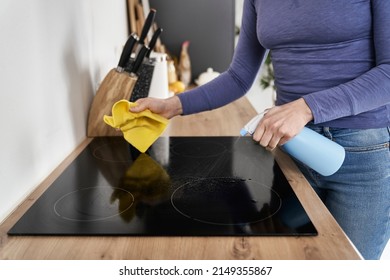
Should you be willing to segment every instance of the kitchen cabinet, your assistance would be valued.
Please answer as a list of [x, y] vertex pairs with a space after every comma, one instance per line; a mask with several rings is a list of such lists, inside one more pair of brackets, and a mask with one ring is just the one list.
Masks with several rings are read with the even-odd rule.
[[[278, 149], [274, 151], [276, 159], [293, 189], [309, 216], [318, 231], [318, 236], [307, 236], [293, 237], [289, 236], [233, 237], [94, 237], [90, 236], [78, 237], [67, 237], [53, 236], [49, 237], [13, 236], [8, 236], [7, 232], [13, 225], [90, 142], [91, 138], [86, 140], [47, 178], [36, 189], [0, 226], [0, 259], [223, 259], [361, 259], [360, 255], [302, 175], [288, 156]], [[172, 119], [165, 134], [171, 136], [237, 136], [240, 129], [256, 112], [245, 97], [244, 97], [225, 107], [211, 111], [189, 116], [179, 116]]]

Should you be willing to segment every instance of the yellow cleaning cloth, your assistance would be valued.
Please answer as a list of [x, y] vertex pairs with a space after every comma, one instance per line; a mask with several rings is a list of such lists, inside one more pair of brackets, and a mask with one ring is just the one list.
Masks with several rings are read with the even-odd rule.
[[148, 110], [143, 111], [139, 113], [134, 113], [129, 111], [130, 108], [136, 106], [136, 104], [125, 100], [120, 100], [113, 105], [112, 110], [112, 116], [104, 115], [104, 122], [109, 125], [122, 131], [126, 140], [133, 146], [141, 152], [143, 153], [155, 142], [165, 129], [168, 123], [168, 119], [165, 118]]

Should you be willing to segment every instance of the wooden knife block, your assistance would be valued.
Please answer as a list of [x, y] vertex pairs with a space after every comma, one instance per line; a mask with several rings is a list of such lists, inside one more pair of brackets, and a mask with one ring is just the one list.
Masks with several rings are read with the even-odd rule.
[[138, 77], [130, 75], [128, 72], [119, 72], [115, 69], [112, 69], [103, 80], [97, 91], [90, 108], [88, 120], [87, 135], [89, 137], [117, 136], [121, 136], [122, 132], [115, 129], [106, 124], [103, 120], [104, 115], [112, 115], [112, 106], [118, 101], [124, 99], [129, 101]]

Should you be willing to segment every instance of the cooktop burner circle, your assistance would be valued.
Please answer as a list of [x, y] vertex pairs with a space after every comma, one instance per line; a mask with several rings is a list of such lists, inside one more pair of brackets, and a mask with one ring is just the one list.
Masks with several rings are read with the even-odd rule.
[[128, 163], [132, 162], [130, 154], [130, 145], [125, 141], [123, 141], [118, 139], [114, 139], [110, 141], [105, 143], [100, 143], [102, 144], [98, 146], [93, 149], [92, 153], [95, 158], [104, 161], [114, 163]]
[[190, 219], [209, 224], [218, 225], [240, 225], [256, 223], [268, 219], [277, 213], [281, 207], [282, 201], [278, 193], [273, 190], [269, 187], [256, 181], [236, 178], [222, 178], [199, 178], [186, 183], [174, 190], [171, 197], [171, 203], [177, 212]]
[[203, 140], [199, 141], [191, 140], [176, 144], [171, 148], [171, 152], [177, 155], [184, 156], [184, 157], [201, 158], [215, 157], [222, 154], [226, 152], [227, 150], [226, 146], [219, 142]]
[[[132, 207], [134, 203], [134, 197], [132, 193], [124, 189], [106, 186], [104, 187], [90, 187], [84, 188], [70, 192], [64, 195], [57, 200], [54, 205], [54, 211], [56, 215], [65, 220], [80, 222], [91, 222], [107, 220], [117, 216], [120, 216]], [[117, 200], [114, 194], [118, 192], [121, 192], [120, 201]]]

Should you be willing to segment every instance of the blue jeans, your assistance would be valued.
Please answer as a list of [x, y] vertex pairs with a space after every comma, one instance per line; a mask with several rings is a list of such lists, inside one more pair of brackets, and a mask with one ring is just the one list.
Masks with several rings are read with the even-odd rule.
[[324, 177], [301, 163], [297, 162], [299, 168], [347, 235], [365, 259], [379, 259], [389, 239], [390, 233], [390, 144], [390, 128], [370, 129], [347, 129], [320, 127], [309, 124], [308, 127], [338, 143], [344, 147], [346, 151], [345, 161], [340, 169], [334, 175]]

